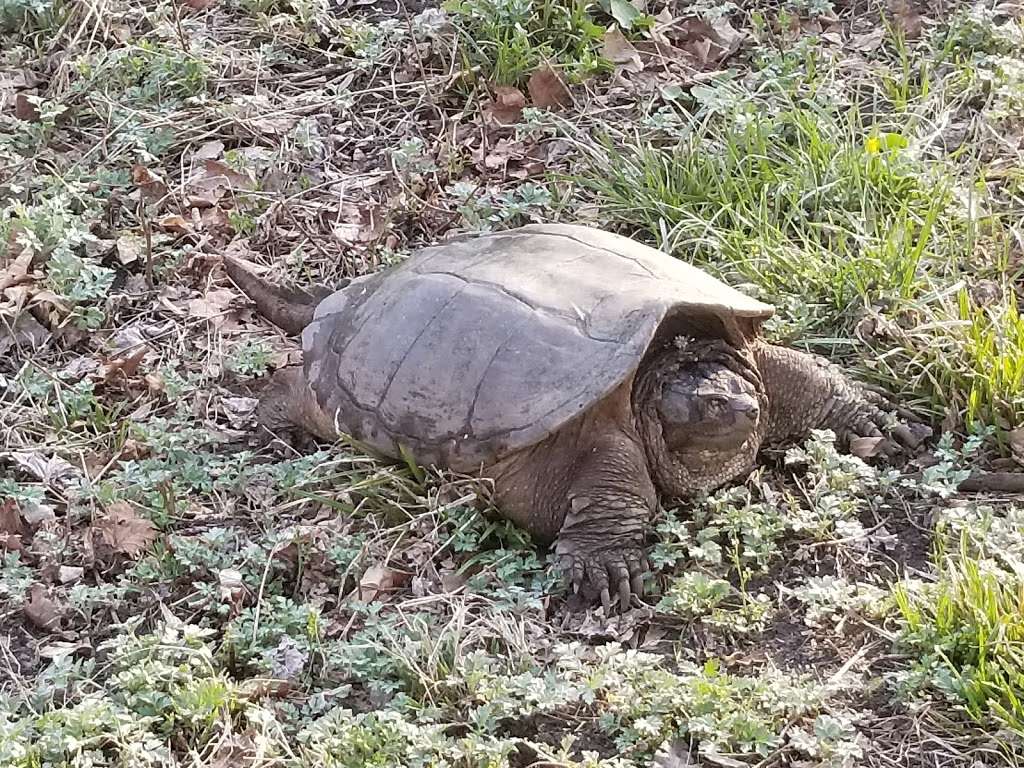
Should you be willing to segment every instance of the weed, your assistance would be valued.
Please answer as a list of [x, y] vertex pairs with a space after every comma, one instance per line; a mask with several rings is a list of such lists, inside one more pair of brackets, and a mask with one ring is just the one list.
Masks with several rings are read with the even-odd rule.
[[920, 657], [918, 672], [931, 684], [959, 701], [974, 718], [992, 718], [1019, 734], [1024, 734], [1024, 658], [1020, 655], [1024, 640], [1024, 564], [1011, 554], [993, 552], [984, 540], [972, 535], [970, 529], [962, 529], [958, 549], [947, 553], [941, 542], [936, 555], [937, 581], [932, 584], [895, 586], [894, 597], [904, 623], [901, 643]]
[[543, 62], [554, 62], [571, 76], [581, 76], [603, 70], [607, 65], [599, 56], [597, 48], [604, 32], [603, 28], [595, 24], [588, 11], [589, 4], [580, 0], [448, 0], [443, 7], [452, 14], [461, 37], [469, 51], [470, 66], [479, 67], [484, 78], [498, 85], [524, 85], [528, 76]]

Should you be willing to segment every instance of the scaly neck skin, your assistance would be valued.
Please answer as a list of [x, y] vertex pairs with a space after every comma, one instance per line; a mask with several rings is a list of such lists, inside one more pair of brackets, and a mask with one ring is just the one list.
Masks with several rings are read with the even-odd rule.
[[[669, 348], [652, 359], [638, 372], [633, 390], [633, 409], [635, 422], [646, 452], [651, 476], [660, 493], [668, 498], [684, 498], [712, 490], [747, 473], [754, 465], [756, 456], [768, 428], [768, 402], [756, 368], [746, 349], [738, 349], [723, 341], [707, 340], [683, 349]], [[670, 380], [681, 364], [691, 361], [710, 358], [724, 362], [754, 385], [759, 403], [761, 416], [751, 436], [738, 447], [724, 450], [707, 450], [671, 451], [665, 441], [658, 406], [663, 386]]]

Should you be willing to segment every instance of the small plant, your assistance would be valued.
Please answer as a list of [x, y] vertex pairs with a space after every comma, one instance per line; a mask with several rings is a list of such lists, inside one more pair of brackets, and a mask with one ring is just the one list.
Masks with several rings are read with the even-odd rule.
[[605, 30], [594, 22], [588, 10], [589, 4], [580, 0], [447, 0], [443, 7], [450, 13], [470, 54], [470, 63], [480, 67], [485, 78], [498, 85], [524, 85], [529, 75], [543, 63], [553, 62], [569, 75], [582, 75], [602, 70], [607, 66], [598, 54], [598, 46]]
[[225, 362], [226, 367], [231, 371], [239, 375], [256, 377], [264, 375], [270, 367], [273, 351], [267, 342], [260, 340], [247, 339], [241, 343], [234, 346]]
[[936, 554], [937, 581], [933, 584], [897, 585], [893, 591], [904, 625], [900, 643], [921, 658], [917, 665], [918, 675], [939, 690], [959, 701], [974, 718], [982, 719], [993, 718], [1007, 728], [1024, 736], [1024, 657], [1021, 650], [1024, 645], [1024, 564], [1014, 556], [994, 552], [965, 529], [961, 532], [958, 550], [945, 552], [941, 542]]

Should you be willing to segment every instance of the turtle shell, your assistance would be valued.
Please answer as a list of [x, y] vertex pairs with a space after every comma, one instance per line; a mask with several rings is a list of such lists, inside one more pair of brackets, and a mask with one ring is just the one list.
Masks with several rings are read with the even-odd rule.
[[421, 250], [393, 268], [357, 280], [322, 301], [302, 336], [307, 380], [318, 402], [340, 431], [387, 455], [397, 457], [406, 450], [419, 461], [469, 472], [540, 441], [632, 378], [647, 352], [678, 334], [722, 337], [740, 345], [750, 338], [773, 310], [694, 267], [625, 237], [578, 225], [545, 224], [457, 240]]

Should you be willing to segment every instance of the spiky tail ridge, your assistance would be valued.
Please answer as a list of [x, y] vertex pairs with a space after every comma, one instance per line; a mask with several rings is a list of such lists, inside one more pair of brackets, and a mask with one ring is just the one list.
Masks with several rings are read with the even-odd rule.
[[229, 256], [223, 256], [223, 262], [225, 270], [231, 279], [256, 305], [258, 312], [288, 334], [299, 334], [312, 320], [314, 311], [319, 302], [334, 291], [324, 286], [316, 286], [310, 289], [295, 288], [272, 283], [258, 276], [249, 269], [242, 260]]

